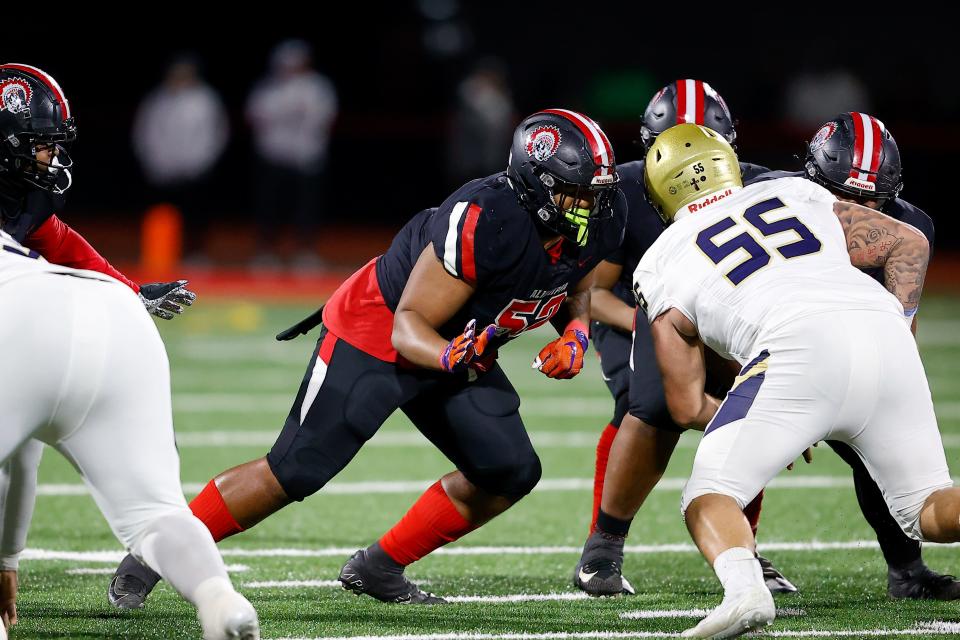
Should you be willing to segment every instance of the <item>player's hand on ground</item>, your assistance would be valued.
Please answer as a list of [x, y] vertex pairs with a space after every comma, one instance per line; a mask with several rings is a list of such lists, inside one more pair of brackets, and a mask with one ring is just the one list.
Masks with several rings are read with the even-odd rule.
[[478, 333], [476, 331], [476, 320], [471, 320], [467, 324], [463, 333], [451, 340], [440, 355], [440, 365], [442, 370], [452, 373], [463, 371], [469, 368], [473, 368], [483, 372], [491, 368], [496, 357], [496, 351], [489, 348], [489, 344], [496, 332], [496, 325], [490, 324]]
[[17, 613], [16, 604], [18, 589], [18, 571], [4, 570], [0, 572], [0, 613], [5, 628], [8, 629], [17, 623]]
[[546, 345], [539, 353], [531, 366], [551, 378], [562, 379], [572, 378], [579, 373], [583, 365], [583, 358], [588, 346], [588, 337], [581, 329], [567, 329], [562, 336]]
[[[807, 465], [813, 463], [813, 447], [817, 447], [818, 443], [813, 443], [812, 447], [808, 447], [802, 454], [803, 459]], [[792, 463], [787, 466], [787, 470], [792, 471], [794, 467], [794, 463]]]
[[140, 286], [139, 297], [149, 313], [162, 319], [168, 320], [183, 312], [183, 307], [191, 306], [196, 299], [196, 294], [186, 288], [188, 280], [180, 280], [171, 282], [148, 283]]

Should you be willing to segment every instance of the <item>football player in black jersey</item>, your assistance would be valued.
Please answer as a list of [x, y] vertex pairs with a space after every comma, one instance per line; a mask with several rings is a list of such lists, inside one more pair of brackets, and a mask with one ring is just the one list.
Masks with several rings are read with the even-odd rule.
[[[389, 416], [399, 408], [457, 467], [427, 490], [400, 521], [377, 542], [353, 554], [338, 576], [344, 588], [391, 603], [438, 603], [444, 600], [423, 592], [403, 576], [404, 567], [487, 522], [531, 491], [540, 478], [540, 463], [519, 416], [520, 399], [496, 361], [497, 350], [523, 332], [551, 321], [560, 335], [533, 358], [535, 367], [551, 378], [569, 378], [579, 373], [588, 341], [591, 272], [622, 240], [626, 209], [619, 191], [613, 148], [595, 121], [574, 111], [553, 108], [527, 117], [515, 131], [507, 171], [466, 183], [437, 208], [418, 213], [401, 230], [386, 253], [370, 261], [337, 290], [322, 310], [323, 329], [290, 413], [272, 450], [264, 457], [220, 473], [190, 505], [217, 540], [245, 530], [281, 508], [317, 492], [344, 467]], [[128, 556], [110, 586], [142, 601], [158, 579]]]
[[[573, 584], [592, 595], [611, 595], [634, 592], [631, 584], [622, 576], [623, 546], [632, 519], [662, 475], [683, 429], [674, 424], [668, 411], [648, 325], [645, 320], [633, 328], [635, 312], [631, 278], [640, 259], [664, 229], [664, 221], [646, 199], [643, 159], [618, 165], [621, 188], [630, 208], [623, 245], [599, 265], [591, 297], [592, 339], [600, 357], [603, 376], [615, 400], [614, 416], [602, 433], [597, 448], [594, 487], [594, 502], [590, 534], [574, 573]], [[734, 145], [737, 135], [731, 114], [723, 98], [707, 82], [684, 78], [662, 88], [651, 100], [644, 113], [640, 139], [647, 149], [659, 133], [677, 124], [687, 122], [708, 126]], [[719, 356], [711, 356], [711, 391], [722, 396], [736, 374]], [[760, 558], [767, 584], [774, 592], [792, 592], [797, 590], [766, 558]], [[745, 509], [755, 533], [763, 492]], [[746, 163], [739, 163], [745, 181], [768, 171], [765, 167]]]
[[55, 212], [64, 205], [66, 192], [72, 184], [72, 162], [68, 149], [76, 138], [77, 128], [70, 105], [60, 86], [52, 76], [37, 67], [18, 63], [0, 64], [0, 226], [15, 239], [40, 254], [49, 262], [74, 268], [98, 271], [119, 280], [136, 292], [150, 313], [163, 319], [170, 319], [194, 302], [196, 295], [186, 289], [186, 280], [138, 285], [115, 268], [79, 234], [59, 219]]
[[[663, 228], [645, 200], [642, 161], [620, 164], [621, 187], [631, 208], [623, 247], [600, 265], [592, 295], [593, 335], [605, 378], [616, 400], [615, 416], [598, 444], [594, 515], [591, 532], [574, 576], [575, 585], [596, 596], [632, 591], [632, 587], [622, 575], [623, 545], [631, 520], [664, 471], [680, 433], [673, 433], [646, 321], [638, 323], [631, 353], [626, 330], [634, 312], [630, 279], [638, 261]], [[902, 187], [900, 157], [894, 139], [880, 122], [864, 113], [843, 114], [821, 127], [810, 142], [803, 172], [767, 171], [761, 167], [741, 163], [744, 183], [802, 174], [821, 183], [840, 198], [876, 208], [923, 231], [933, 247], [933, 223], [925, 213], [896, 196]], [[947, 600], [960, 598], [960, 583], [952, 576], [937, 574], [922, 562], [920, 544], [906, 536], [890, 514], [880, 490], [857, 455], [846, 444], [828, 443], [853, 468], [856, 493], [865, 518], [874, 529], [888, 565], [888, 592], [891, 597]], [[693, 104], [712, 105], [689, 113], [689, 102], [682, 96], [701, 91], [695, 80], [685, 80], [664, 88], [652, 101], [644, 116], [642, 139], [648, 146], [659, 132], [692, 114], [694, 121], [713, 128], [732, 143], [737, 137], [724, 102], [705, 88], [703, 100]], [[797, 590], [767, 559], [759, 557], [767, 585], [773, 593], [789, 593]], [[755, 534], [762, 494], [745, 510]], [[882, 272], [872, 274], [882, 281]], [[632, 356], [633, 370], [627, 364]]]
[[[787, 176], [803, 175], [825, 187], [841, 200], [860, 204], [880, 211], [919, 230], [926, 236], [932, 253], [935, 235], [933, 221], [925, 212], [899, 197], [903, 186], [900, 153], [892, 135], [879, 119], [865, 113], [852, 112], [841, 114], [821, 126], [808, 144], [803, 171], [796, 172], [776, 171], [745, 180], [745, 184]], [[888, 594], [895, 598], [951, 600], [960, 598], [960, 581], [949, 575], [942, 575], [928, 568], [922, 560], [920, 543], [906, 536], [891, 515], [878, 486], [872, 479], [863, 462], [850, 446], [842, 442], [827, 441], [831, 448], [853, 468], [857, 498], [864, 516], [875, 531], [888, 567]], [[878, 268], [867, 272], [883, 284], [883, 272]], [[918, 321], [915, 315], [910, 329], [916, 334]]]

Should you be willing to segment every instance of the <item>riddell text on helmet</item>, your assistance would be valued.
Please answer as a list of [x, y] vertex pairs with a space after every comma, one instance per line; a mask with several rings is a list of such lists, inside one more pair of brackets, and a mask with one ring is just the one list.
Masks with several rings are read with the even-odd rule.
[[713, 204], [729, 195], [733, 194], [733, 189], [728, 188], [721, 192], [707, 197], [701, 200], [691, 203], [687, 207], [689, 212], [695, 212], [709, 205]]
[[850, 186], [864, 190], [873, 192], [876, 191], [876, 187], [874, 183], [859, 180], [851, 177], [845, 180], [844, 184]]

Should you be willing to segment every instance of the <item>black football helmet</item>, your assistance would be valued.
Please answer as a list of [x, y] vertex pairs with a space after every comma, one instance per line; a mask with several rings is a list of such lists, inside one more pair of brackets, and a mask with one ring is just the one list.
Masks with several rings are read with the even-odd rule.
[[[565, 109], [547, 109], [525, 118], [515, 130], [508, 164], [507, 175], [522, 205], [547, 229], [583, 246], [586, 242], [590, 226], [613, 215], [613, 205], [619, 182], [612, 145], [598, 124], [585, 115]], [[594, 203], [592, 210], [570, 208], [562, 209], [554, 196], [560, 192], [573, 196], [575, 201], [588, 196]]]
[[902, 167], [898, 147], [893, 137], [880, 120], [868, 114], [857, 112], [842, 113], [820, 128], [809, 143], [805, 160], [805, 172], [808, 177], [832, 191], [857, 199], [876, 200], [881, 208], [890, 200], [896, 198], [902, 189]]
[[642, 116], [641, 141], [647, 151], [657, 136], [665, 130], [678, 124], [691, 123], [703, 125], [722, 135], [734, 148], [737, 135], [731, 114], [724, 100], [708, 83], [693, 79], [681, 79], [662, 88], [651, 100]]
[[[71, 184], [70, 168], [72, 164], [67, 148], [76, 139], [76, 126], [69, 104], [57, 82], [48, 74], [38, 68], [23, 64], [0, 64], [0, 176], [15, 183], [61, 195]], [[36, 154], [38, 147], [55, 146], [57, 152], [50, 163], [38, 161]]]

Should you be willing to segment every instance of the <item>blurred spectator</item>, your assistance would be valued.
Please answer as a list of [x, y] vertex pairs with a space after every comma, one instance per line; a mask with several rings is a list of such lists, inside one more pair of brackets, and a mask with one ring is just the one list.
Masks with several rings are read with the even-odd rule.
[[448, 138], [448, 160], [447, 165], [452, 187], [456, 187], [468, 180], [485, 176], [505, 169], [508, 159], [504, 153], [510, 146], [513, 131], [517, 121], [515, 107], [507, 82], [505, 67], [499, 60], [486, 59], [479, 62], [473, 71], [457, 87], [457, 104]]
[[279, 227], [292, 223], [300, 247], [293, 264], [295, 268], [320, 267], [322, 263], [315, 250], [315, 231], [321, 215], [323, 192], [323, 179], [331, 127], [337, 113], [337, 93], [331, 82], [312, 68], [311, 47], [302, 40], [287, 40], [277, 46], [271, 54], [269, 74], [257, 84], [249, 97], [246, 112], [253, 131], [258, 164], [256, 173], [260, 253], [255, 260], [255, 267], [273, 267], [279, 264], [273, 245]]
[[207, 219], [198, 199], [209, 182], [213, 169], [227, 142], [229, 133], [227, 115], [217, 92], [201, 79], [197, 60], [191, 56], [185, 55], [174, 59], [167, 69], [163, 82], [142, 101], [136, 115], [133, 131], [133, 146], [148, 182], [155, 190], [154, 198], [176, 205], [181, 210], [185, 223], [185, 244], [188, 261], [203, 262], [202, 251]]
[[791, 123], [805, 130], [811, 130], [840, 113], [851, 111], [872, 112], [869, 93], [863, 82], [849, 71], [840, 68], [820, 71], [800, 73], [792, 77], [787, 86], [785, 93], [787, 117]]

